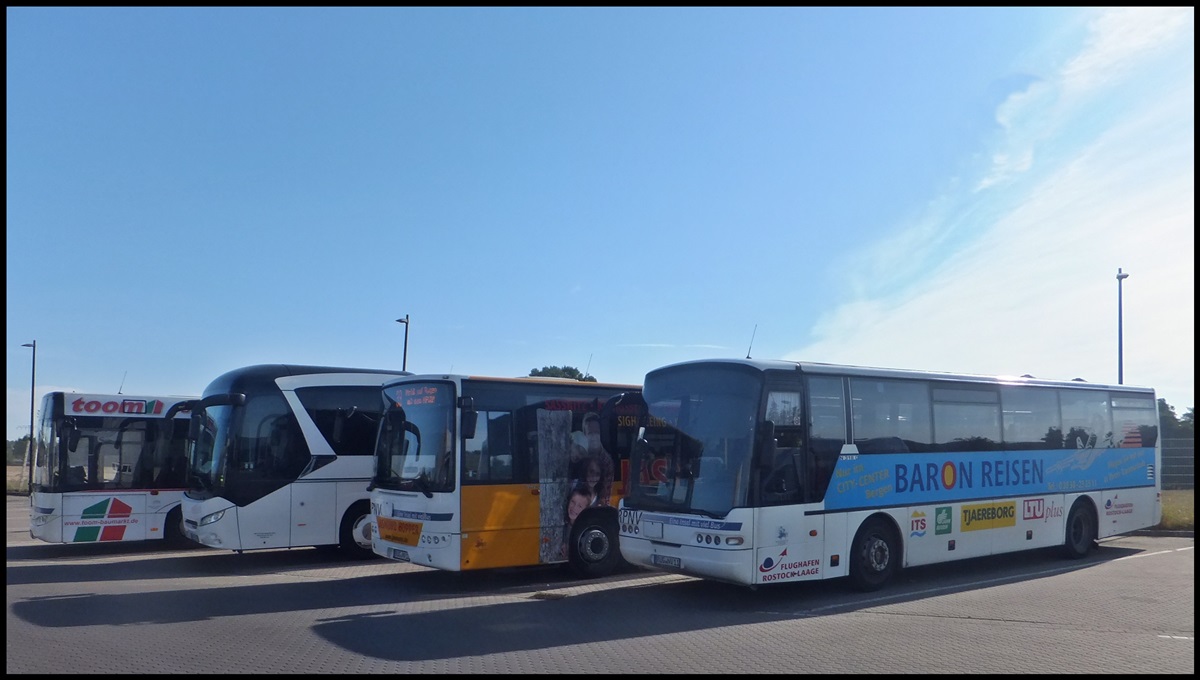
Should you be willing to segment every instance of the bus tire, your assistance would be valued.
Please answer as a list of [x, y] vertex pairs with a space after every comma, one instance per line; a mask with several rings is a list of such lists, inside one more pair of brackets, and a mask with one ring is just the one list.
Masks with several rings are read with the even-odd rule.
[[198, 545], [187, 538], [183, 531], [183, 522], [181, 506], [177, 506], [168, 512], [164, 522], [163, 533], [164, 542], [167, 547], [178, 549], [190, 547], [195, 547]]
[[869, 592], [877, 590], [884, 586], [898, 569], [901, 556], [901, 546], [896, 533], [890, 522], [878, 517], [867, 519], [860, 528], [854, 539], [850, 556], [849, 577], [851, 585], [858, 591]]
[[1085, 557], [1096, 544], [1097, 532], [1097, 520], [1093, 509], [1089, 502], [1081, 497], [1073, 504], [1066, 521], [1063, 552], [1066, 557], [1073, 559], [1079, 559]]
[[621, 560], [618, 538], [619, 534], [618, 525], [615, 513], [611, 512], [594, 511], [584, 513], [577, 518], [571, 530], [569, 541], [568, 559], [571, 570], [577, 575], [583, 578], [597, 578], [610, 575], [615, 571]]
[[371, 544], [371, 538], [368, 532], [373, 522], [369, 502], [364, 500], [355, 503], [348, 509], [341, 522], [339, 536], [338, 550], [348, 558], [362, 560], [375, 557]]

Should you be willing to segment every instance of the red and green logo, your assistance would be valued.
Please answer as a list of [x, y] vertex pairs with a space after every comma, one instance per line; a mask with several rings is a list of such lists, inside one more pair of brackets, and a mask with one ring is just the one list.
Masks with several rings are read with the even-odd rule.
[[128, 520], [132, 514], [132, 507], [116, 498], [109, 498], [86, 508], [82, 511], [82, 524], [93, 524], [93, 526], [81, 526], [75, 530], [74, 542], [121, 541], [127, 528], [127, 522], [122, 522], [118, 524], [103, 524], [107, 520]]

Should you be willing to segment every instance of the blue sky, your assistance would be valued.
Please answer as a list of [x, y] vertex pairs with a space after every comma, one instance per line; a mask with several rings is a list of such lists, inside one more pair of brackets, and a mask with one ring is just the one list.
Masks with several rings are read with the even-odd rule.
[[221, 372], [261, 362], [400, 368], [408, 314], [408, 370], [516, 376], [547, 365], [570, 365], [606, 381], [637, 383], [652, 368], [687, 359], [746, 356], [1116, 383], [1118, 266], [1131, 275], [1122, 283], [1124, 383], [1155, 387], [1181, 416], [1194, 401], [1194, 8], [759, 8], [755, 9], [533, 8], [7, 8], [7, 437], [28, 433], [31, 353], [20, 345], [37, 339], [37, 395], [54, 389], [150, 395], [197, 395]]

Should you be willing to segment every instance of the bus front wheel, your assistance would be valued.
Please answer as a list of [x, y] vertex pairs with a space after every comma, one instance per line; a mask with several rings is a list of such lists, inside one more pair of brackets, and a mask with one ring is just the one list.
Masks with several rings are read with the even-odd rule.
[[372, 547], [371, 536], [369, 532], [372, 522], [369, 503], [365, 501], [360, 501], [349, 508], [342, 520], [340, 529], [338, 549], [348, 557], [355, 559], [368, 559], [375, 556]]
[[615, 513], [590, 512], [582, 515], [576, 520], [570, 532], [568, 558], [571, 569], [579, 576], [585, 578], [597, 578], [609, 575], [614, 572], [621, 560], [618, 539], [619, 534]]
[[1068, 558], [1077, 559], [1084, 557], [1096, 545], [1097, 529], [1097, 522], [1094, 512], [1089, 504], [1084, 499], [1079, 499], [1073, 505], [1066, 521], [1065, 536], [1063, 551]]
[[177, 506], [168, 512], [164, 522], [163, 535], [165, 545], [169, 548], [177, 548], [198, 547], [198, 545], [186, 537], [183, 530], [182, 508]]
[[879, 518], [873, 518], [864, 523], [855, 537], [850, 558], [849, 575], [851, 584], [859, 591], [868, 592], [877, 590], [887, 583], [897, 569], [900, 558], [900, 544], [895, 532], [889, 523]]

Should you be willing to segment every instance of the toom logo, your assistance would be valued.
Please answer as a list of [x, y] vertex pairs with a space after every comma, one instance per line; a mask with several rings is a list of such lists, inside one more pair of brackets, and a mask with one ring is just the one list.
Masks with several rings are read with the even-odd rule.
[[162, 413], [164, 405], [161, 400], [134, 400], [130, 399], [116, 400], [90, 400], [86, 398], [78, 398], [71, 402], [72, 413], [99, 414], [128, 414], [157, 415]]
[[116, 498], [106, 499], [84, 509], [81, 515], [81, 520], [64, 522], [68, 526], [77, 526], [73, 542], [122, 541], [127, 525], [137, 523], [137, 519], [132, 518], [132, 507]]

